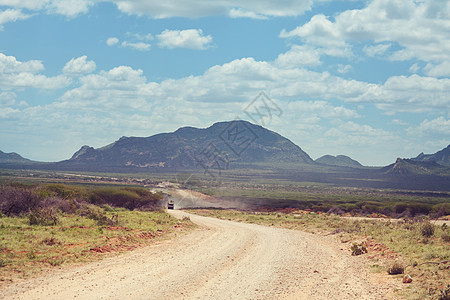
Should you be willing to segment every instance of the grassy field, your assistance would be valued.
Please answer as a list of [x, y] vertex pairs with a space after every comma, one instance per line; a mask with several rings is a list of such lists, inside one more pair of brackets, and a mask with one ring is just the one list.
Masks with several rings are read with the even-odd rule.
[[396, 263], [403, 269], [402, 274], [394, 275], [401, 282], [405, 272], [413, 278], [413, 283], [406, 286], [399, 296], [406, 299], [449, 299], [442, 296], [446, 291], [450, 293], [449, 279], [450, 275], [450, 230], [448, 226], [437, 226], [426, 220], [413, 219], [396, 221], [356, 220], [341, 217], [333, 214], [317, 213], [309, 211], [293, 210], [282, 212], [248, 212], [233, 210], [200, 209], [191, 211], [196, 214], [230, 220], [305, 231], [326, 235], [333, 235], [350, 249], [354, 245], [358, 248], [366, 247], [371, 263], [369, 267], [372, 271], [387, 275], [387, 271]]
[[161, 196], [139, 188], [131, 187], [88, 187], [57, 184], [46, 184], [32, 185], [14, 184], [0, 187], [0, 284], [6, 284], [18, 278], [25, 278], [36, 275], [51, 268], [95, 260], [116, 253], [130, 250], [152, 243], [155, 239], [164, 238], [172, 233], [187, 230], [195, 226], [188, 220], [178, 220], [167, 214], [158, 206]]

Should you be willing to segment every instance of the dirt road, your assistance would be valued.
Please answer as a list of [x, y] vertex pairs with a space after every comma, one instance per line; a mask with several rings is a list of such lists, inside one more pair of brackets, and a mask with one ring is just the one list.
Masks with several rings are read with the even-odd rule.
[[[8, 299], [385, 299], [390, 292], [387, 288], [370, 283], [362, 263], [362, 257], [352, 257], [329, 237], [322, 237], [302, 232], [227, 221], [193, 215], [189, 215], [192, 221], [200, 225], [200, 229], [136, 251], [79, 267], [61, 270], [50, 276], [25, 282], [0, 291], [0, 297]], [[170, 212], [179, 217], [187, 214], [181, 211]]]

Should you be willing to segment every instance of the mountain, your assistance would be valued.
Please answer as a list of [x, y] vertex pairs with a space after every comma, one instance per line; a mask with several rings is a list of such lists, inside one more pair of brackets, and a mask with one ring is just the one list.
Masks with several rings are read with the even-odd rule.
[[24, 158], [18, 154], [13, 152], [14, 153], [5, 153], [0, 150], [0, 163], [30, 163], [31, 161], [31, 160]]
[[111, 144], [97, 149], [87, 146], [83, 146], [68, 160], [58, 163], [67, 166], [112, 167], [125, 167], [167, 169], [211, 168], [226, 169], [232, 163], [240, 164], [253, 163], [291, 163], [314, 164], [314, 162], [300, 147], [278, 134], [262, 127], [245, 121], [231, 121], [229, 122], [218, 122], [207, 128], [183, 127], [172, 133], [164, 133], [146, 137], [123, 137]]
[[447, 146], [447, 147], [433, 154], [428, 154], [420, 153], [417, 157], [413, 158], [411, 159], [415, 161], [428, 162], [435, 162], [442, 165], [446, 166], [450, 166], [450, 145]]
[[358, 161], [354, 160], [347, 156], [343, 155], [331, 156], [333, 155], [325, 155], [315, 160], [316, 164], [317, 163], [334, 166], [355, 167], [362, 167], [362, 166]]
[[398, 175], [442, 175], [446, 176], [450, 175], [450, 168], [439, 164], [433, 161], [417, 161], [410, 159], [404, 159], [398, 158], [395, 163], [385, 167], [381, 169], [385, 174]]

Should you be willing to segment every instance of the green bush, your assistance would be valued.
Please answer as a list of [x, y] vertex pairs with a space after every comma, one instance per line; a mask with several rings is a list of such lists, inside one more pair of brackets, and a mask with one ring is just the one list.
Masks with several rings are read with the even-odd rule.
[[425, 222], [421, 227], [421, 232], [422, 236], [426, 237], [430, 237], [434, 235], [435, 230], [434, 225], [433, 225], [429, 222]]
[[401, 263], [397, 262], [395, 262], [387, 269], [387, 273], [390, 275], [404, 274], [404, 267]]
[[30, 225], [42, 225], [44, 226], [55, 225], [57, 224], [59, 220], [57, 214], [53, 208], [48, 207], [43, 209], [35, 210], [27, 215], [29, 222]]

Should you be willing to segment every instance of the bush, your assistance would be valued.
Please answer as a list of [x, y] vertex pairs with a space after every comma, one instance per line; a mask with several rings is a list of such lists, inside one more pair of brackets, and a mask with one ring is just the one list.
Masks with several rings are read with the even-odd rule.
[[58, 217], [56, 212], [53, 208], [49, 207], [37, 210], [35, 210], [27, 215], [29, 222], [30, 225], [41, 225], [46, 226], [51, 225], [55, 225], [59, 222]]
[[92, 190], [89, 197], [89, 201], [93, 204], [100, 205], [110, 205], [114, 207], [122, 207], [126, 208], [130, 210], [139, 209], [146, 209], [155, 210], [163, 199], [163, 195], [155, 194], [147, 190], [142, 188], [137, 188], [127, 187], [125, 188], [104, 188], [96, 189]]
[[434, 225], [433, 225], [429, 222], [425, 222], [421, 227], [421, 232], [422, 236], [426, 237], [430, 237], [434, 235], [435, 230]]
[[4, 214], [8, 216], [17, 216], [28, 213], [33, 210], [36, 209], [39, 203], [39, 199], [33, 192], [30, 188], [23, 187], [9, 186], [0, 186], [0, 211]]
[[450, 300], [450, 284], [445, 288], [443, 288], [440, 292], [440, 294], [438, 298], [440, 300]]
[[368, 252], [367, 249], [366, 244], [367, 243], [363, 242], [359, 244], [355, 243], [351, 246], [352, 255], [355, 256], [364, 254]]
[[389, 275], [393, 275], [402, 274], [404, 273], [404, 268], [402, 264], [398, 262], [394, 262], [388, 269], [387, 272]]

